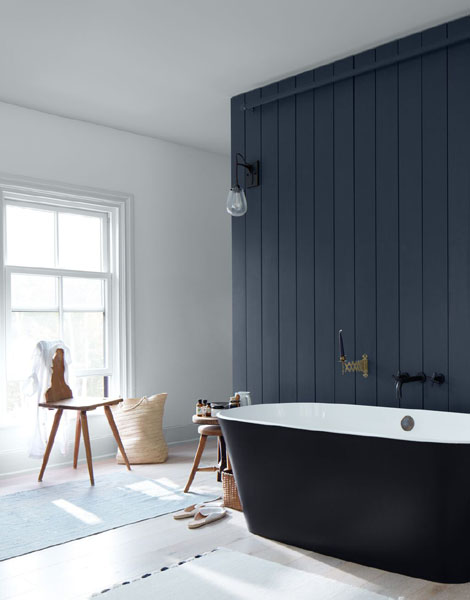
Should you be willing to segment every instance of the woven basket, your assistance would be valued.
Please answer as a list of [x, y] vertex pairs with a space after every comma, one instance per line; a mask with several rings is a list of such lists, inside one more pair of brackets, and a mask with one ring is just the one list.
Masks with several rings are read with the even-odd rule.
[[223, 496], [224, 506], [230, 508], [240, 511], [243, 511], [242, 505], [239, 496], [234, 476], [232, 471], [227, 469], [222, 472], [222, 478]]
[[[114, 412], [114, 417], [130, 464], [159, 463], [165, 462], [168, 456], [168, 448], [163, 433], [162, 424], [165, 401], [167, 397], [166, 392], [148, 397], [144, 397], [140, 399], [126, 399]], [[124, 464], [122, 456], [118, 449], [116, 459], [119, 464]]]

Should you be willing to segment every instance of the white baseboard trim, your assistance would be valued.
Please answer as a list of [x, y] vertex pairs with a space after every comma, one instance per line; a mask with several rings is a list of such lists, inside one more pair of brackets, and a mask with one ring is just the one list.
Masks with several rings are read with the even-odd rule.
[[[0, 453], [0, 478], [33, 472], [38, 474], [41, 466], [42, 459], [28, 457], [27, 450], [20, 450], [16, 449], [11, 451], [5, 450]], [[92, 450], [94, 459], [102, 458], [111, 456], [116, 454], [116, 446], [113, 436], [105, 436], [92, 438], [91, 441]], [[73, 456], [73, 444], [66, 454], [62, 454], [58, 448], [54, 448], [49, 459], [45, 477], [47, 477], [47, 470], [51, 468], [68, 465], [72, 466]], [[85, 459], [84, 449], [81, 445], [79, 456], [79, 462], [83, 462]]]
[[[40, 467], [40, 462], [39, 460], [37, 467], [33, 468], [31, 467], [19, 470], [8, 472], [0, 472], [0, 480], [10, 477], [24, 474], [33, 473], [38, 474]], [[71, 461], [73, 460], [65, 460], [62, 462], [56, 462], [53, 464], [48, 462], [46, 473], [43, 477], [46, 477], [47, 471], [66, 466], [72, 466]], [[102, 455], [94, 455], [93, 458], [95, 460], [109, 458], [113, 457], [117, 453], [113, 452], [108, 454]], [[82, 464], [86, 462], [85, 457], [79, 457], [78, 464]], [[28, 459], [31, 460], [36, 460], [34, 459]], [[24, 455], [23, 458], [24, 461]]]
[[[20, 449], [16, 448], [11, 450], [5, 449], [0, 451], [0, 479], [21, 474], [34, 473], [39, 473], [41, 463], [41, 459], [34, 459], [28, 457], [26, 449]], [[174, 426], [164, 428], [164, 434], [168, 444], [170, 446], [189, 441], [193, 441], [197, 439], [197, 431], [194, 425], [188, 425], [186, 426]], [[116, 445], [112, 434], [91, 438], [92, 453], [95, 460], [113, 457], [116, 453]], [[65, 455], [61, 454], [58, 448], [54, 448], [51, 454], [46, 471], [46, 476], [48, 469], [71, 465], [73, 458], [73, 447], [71, 443], [69, 450]], [[79, 463], [85, 462], [85, 456], [83, 446], [81, 444], [79, 456]]]
[[188, 441], [192, 441], [198, 438], [197, 429], [194, 424], [189, 425], [181, 426], [172, 426], [163, 428], [165, 438], [168, 444], [171, 445], [176, 443], [180, 443]]

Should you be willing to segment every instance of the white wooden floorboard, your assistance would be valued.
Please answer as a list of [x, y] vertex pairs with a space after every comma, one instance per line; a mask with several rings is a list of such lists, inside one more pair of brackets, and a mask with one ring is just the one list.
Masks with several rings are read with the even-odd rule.
[[[298, 569], [327, 577], [333, 580], [365, 588], [397, 600], [470, 600], [470, 584], [446, 586], [382, 571], [271, 541], [249, 533], [242, 513], [232, 510], [227, 518], [210, 526], [190, 531], [184, 521], [175, 521], [171, 515], [166, 515], [5, 561], [0, 563], [0, 600], [78, 600], [116, 583], [128, 580], [191, 556], [222, 546], [257, 556]], [[160, 465], [138, 465], [133, 469], [143, 476], [158, 478], [165, 477], [182, 487], [188, 475], [196, 447], [195, 442], [170, 446], [170, 456], [167, 463]], [[51, 468], [46, 471], [44, 485], [53, 485], [71, 480], [87, 479], [86, 465], [80, 465], [76, 472], [70, 467]], [[0, 495], [37, 487], [36, 476], [29, 474], [0, 480]], [[221, 484], [217, 483], [213, 473], [201, 473], [196, 475], [194, 486], [202, 490], [221, 494]], [[110, 459], [95, 462], [95, 479], [101, 474], [124, 468]], [[208, 464], [215, 461], [215, 446], [212, 439], [204, 458]]]

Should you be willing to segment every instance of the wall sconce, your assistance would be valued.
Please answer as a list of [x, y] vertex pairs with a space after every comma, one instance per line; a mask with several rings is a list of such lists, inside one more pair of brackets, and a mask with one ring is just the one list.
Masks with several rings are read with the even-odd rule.
[[243, 216], [247, 211], [247, 205], [246, 196], [244, 190], [239, 183], [238, 170], [240, 166], [246, 169], [245, 174], [245, 188], [255, 187], [259, 185], [259, 161], [255, 161], [254, 163], [247, 163], [245, 158], [241, 153], [237, 153], [235, 157], [235, 186], [230, 189], [227, 199], [226, 209], [229, 214], [235, 217]]

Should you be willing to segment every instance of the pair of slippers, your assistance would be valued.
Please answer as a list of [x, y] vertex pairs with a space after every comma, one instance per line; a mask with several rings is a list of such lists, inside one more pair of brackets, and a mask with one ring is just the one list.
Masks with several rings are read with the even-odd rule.
[[226, 509], [222, 506], [209, 506], [208, 503], [201, 503], [192, 505], [173, 515], [173, 519], [180, 520], [189, 518], [193, 518], [188, 524], [188, 528], [193, 529], [201, 527], [205, 525], [219, 520], [225, 517], [227, 513]]

